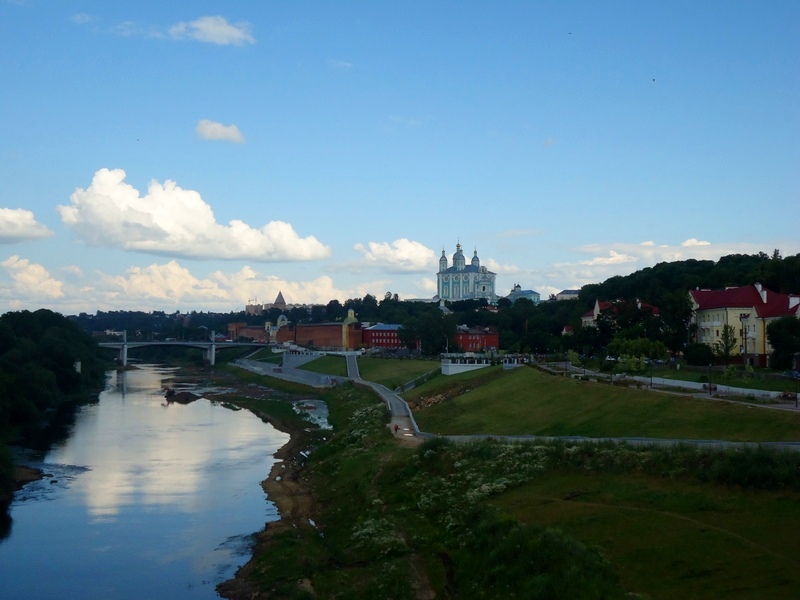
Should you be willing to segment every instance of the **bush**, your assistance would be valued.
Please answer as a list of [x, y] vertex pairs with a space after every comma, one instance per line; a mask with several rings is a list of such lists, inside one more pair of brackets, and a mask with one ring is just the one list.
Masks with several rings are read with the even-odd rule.
[[686, 348], [685, 353], [685, 357], [688, 364], [695, 366], [706, 366], [715, 362], [715, 357], [712, 349], [708, 345], [697, 343], [690, 343]]

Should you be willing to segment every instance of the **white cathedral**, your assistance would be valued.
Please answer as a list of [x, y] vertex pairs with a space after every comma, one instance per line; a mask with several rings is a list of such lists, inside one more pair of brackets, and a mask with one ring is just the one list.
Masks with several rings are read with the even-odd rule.
[[481, 266], [476, 249], [469, 265], [467, 265], [460, 243], [458, 243], [452, 259], [454, 264], [448, 267], [448, 261], [443, 248], [439, 263], [439, 270], [437, 274], [437, 295], [436, 300], [455, 301], [474, 299], [486, 299], [489, 304], [496, 304], [495, 284], [496, 274]]

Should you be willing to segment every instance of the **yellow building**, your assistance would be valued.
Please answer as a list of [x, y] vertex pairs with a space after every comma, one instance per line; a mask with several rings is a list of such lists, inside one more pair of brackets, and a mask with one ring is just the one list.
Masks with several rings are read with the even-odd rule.
[[692, 323], [696, 326], [694, 341], [712, 346], [721, 340], [725, 326], [733, 327], [736, 337], [736, 346], [734, 354], [740, 355], [743, 362], [755, 366], [767, 366], [768, 357], [772, 350], [767, 338], [767, 326], [773, 321], [785, 316], [800, 318], [800, 296], [782, 294], [766, 289], [760, 283], [750, 286], [728, 288], [721, 290], [691, 290], [689, 293], [693, 311]]

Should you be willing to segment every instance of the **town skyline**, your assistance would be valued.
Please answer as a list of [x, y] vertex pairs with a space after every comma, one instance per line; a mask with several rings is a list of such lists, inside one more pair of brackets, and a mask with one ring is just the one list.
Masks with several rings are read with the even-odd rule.
[[409, 2], [402, 7], [361, 2], [344, 5], [255, 5], [239, 2], [168, 6], [150, 1], [117, 4], [0, 0], [0, 65], [7, 80], [6, 108], [0, 116], [0, 312], [44, 307], [66, 314], [104, 310], [236, 312], [254, 297], [270, 303], [281, 290], [289, 304], [311, 304], [396, 293], [402, 299], [434, 297], [441, 251], [451, 258], [458, 242], [496, 276], [496, 294], [505, 297], [517, 283], [542, 297], [665, 262], [779, 251], [785, 256], [800, 253], [796, 213], [800, 183], [800, 123], [795, 108], [800, 86], [793, 72], [800, 47], [793, 25], [800, 17], [798, 4], [782, 0], [765, 9], [739, 0], [723, 7], [671, 2], [554, 6], [515, 2], [503, 5]]

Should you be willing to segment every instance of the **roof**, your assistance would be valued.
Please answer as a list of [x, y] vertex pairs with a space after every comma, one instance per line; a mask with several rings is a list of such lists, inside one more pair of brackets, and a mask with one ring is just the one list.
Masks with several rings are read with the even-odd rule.
[[697, 310], [732, 309], [755, 310], [757, 318], [774, 318], [788, 315], [797, 314], [800, 303], [798, 296], [783, 294], [766, 289], [759, 284], [748, 286], [727, 288], [722, 290], [690, 290], [690, 295], [697, 306]]
[[[603, 312], [609, 310], [614, 313], [617, 313], [617, 302], [610, 302], [597, 300], [594, 308], [583, 315], [584, 318], [593, 318]], [[656, 316], [660, 313], [659, 308], [648, 303], [636, 300], [637, 308], [640, 310], [644, 308], [649, 309], [652, 315]]]
[[366, 330], [371, 331], [396, 331], [402, 328], [402, 324], [390, 324], [378, 323], [366, 328]]
[[486, 270], [481, 267], [477, 267], [471, 264], [466, 264], [463, 268], [459, 269], [454, 266], [449, 267], [443, 271], [438, 272], [441, 273], [452, 274], [456, 273], [460, 274], [465, 273], [484, 273], [495, 274], [490, 271]]
[[466, 325], [457, 325], [457, 334], [485, 335], [493, 335], [498, 333], [498, 328], [494, 326], [476, 326], [470, 327]]

